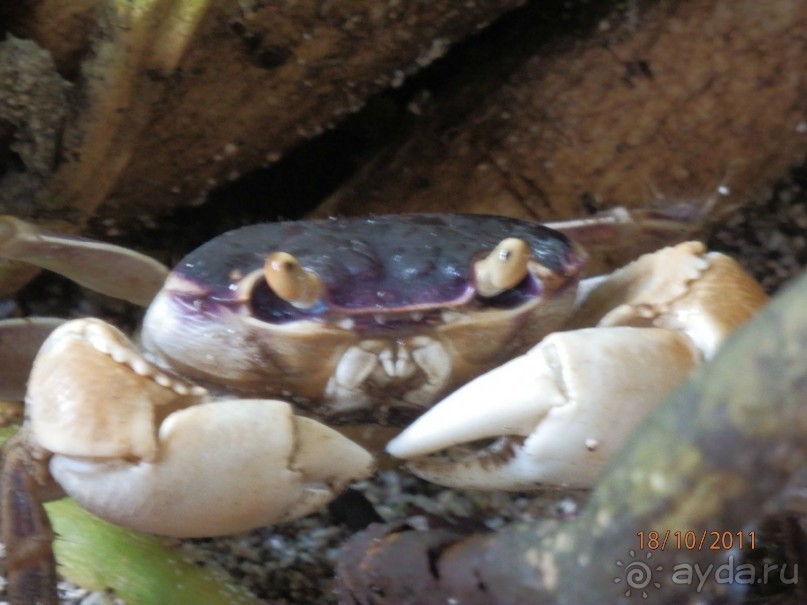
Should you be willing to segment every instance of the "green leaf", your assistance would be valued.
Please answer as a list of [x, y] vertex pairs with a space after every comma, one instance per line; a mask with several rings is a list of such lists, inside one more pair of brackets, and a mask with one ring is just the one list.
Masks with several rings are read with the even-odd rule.
[[167, 546], [165, 539], [113, 526], [89, 514], [68, 498], [45, 504], [57, 538], [54, 548], [61, 576], [89, 590], [111, 589], [129, 605], [255, 605], [263, 602], [238, 585], [222, 570], [209, 566], [201, 567], [185, 560], [179, 550]]

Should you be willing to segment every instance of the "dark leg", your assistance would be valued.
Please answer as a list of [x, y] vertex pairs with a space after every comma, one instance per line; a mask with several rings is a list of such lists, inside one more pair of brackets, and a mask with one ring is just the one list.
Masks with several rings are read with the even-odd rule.
[[47, 476], [43, 461], [35, 460], [30, 453], [24, 432], [20, 432], [7, 442], [3, 452], [0, 479], [0, 535], [6, 547], [6, 570], [8, 581], [8, 594], [11, 605], [58, 605], [56, 588], [56, 566], [52, 548], [54, 535], [41, 498], [54, 486]]

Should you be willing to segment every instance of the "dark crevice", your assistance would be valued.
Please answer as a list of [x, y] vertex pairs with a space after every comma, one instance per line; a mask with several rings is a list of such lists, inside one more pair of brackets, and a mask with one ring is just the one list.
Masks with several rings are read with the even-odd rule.
[[441, 576], [439, 568], [439, 561], [444, 549], [440, 548], [433, 548], [426, 551], [429, 573], [434, 579], [439, 581]]

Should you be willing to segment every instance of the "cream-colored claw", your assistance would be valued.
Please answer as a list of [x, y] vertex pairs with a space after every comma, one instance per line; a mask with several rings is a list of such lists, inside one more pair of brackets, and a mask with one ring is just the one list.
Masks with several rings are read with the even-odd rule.
[[50, 455], [50, 472], [66, 493], [91, 512], [111, 522], [147, 532], [180, 537], [228, 534], [305, 515], [329, 501], [349, 482], [372, 473], [373, 459], [365, 450], [324, 425], [295, 415], [288, 403], [271, 400], [204, 401], [206, 392], [162, 371], [142, 359], [124, 336], [99, 320], [74, 320], [53, 332], [34, 363], [28, 401], [30, 438]]
[[[732, 260], [720, 254], [707, 254], [701, 244], [690, 242], [643, 257], [586, 289], [571, 326], [594, 325], [599, 326], [551, 334], [526, 354], [482, 376], [454, 392], [410, 426], [387, 446], [391, 454], [409, 460], [413, 472], [431, 481], [457, 487], [484, 489], [524, 489], [543, 484], [576, 487], [592, 487], [608, 461], [649, 412], [685, 379], [699, 362], [712, 356], [727, 335], [764, 304], [766, 297], [758, 285]], [[495, 439], [494, 443], [471, 449], [474, 441]]]
[[295, 416], [289, 405], [280, 401], [254, 400], [234, 400], [202, 404], [172, 413], [160, 426], [158, 438], [159, 456], [155, 462], [120, 459], [91, 459], [55, 455], [50, 462], [51, 473], [67, 494], [92, 513], [113, 523], [151, 533], [181, 537], [224, 535], [289, 520], [313, 512], [331, 500], [349, 482], [372, 473], [372, 458], [366, 451], [329, 428], [314, 421]]
[[[440, 484], [473, 489], [530, 489], [542, 484], [588, 487], [594, 484], [603, 467], [656, 402], [686, 378], [699, 359], [699, 353], [684, 335], [665, 330], [624, 327], [604, 330], [594, 328], [552, 334], [526, 354], [474, 380], [443, 400], [390, 443], [387, 451], [400, 458], [415, 458], [409, 465], [417, 475]], [[451, 447], [501, 437], [505, 439], [492, 447], [474, 451], [465, 448], [452, 452]], [[416, 458], [448, 449], [445, 456]]]

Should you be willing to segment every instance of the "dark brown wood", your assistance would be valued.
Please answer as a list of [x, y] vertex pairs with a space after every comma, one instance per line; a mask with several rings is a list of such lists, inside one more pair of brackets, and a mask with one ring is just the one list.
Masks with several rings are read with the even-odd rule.
[[[556, 15], [555, 30], [546, 28], [546, 2], [531, 3], [511, 27], [506, 46], [483, 47], [477, 54], [485, 60], [467, 65], [457, 77], [458, 84], [432, 103], [432, 110], [409, 137], [370, 164], [320, 208], [320, 214], [446, 211], [495, 213], [546, 221], [583, 216], [612, 205], [668, 207], [679, 203], [695, 222], [762, 196], [770, 184], [803, 158], [806, 150], [804, 101], [807, 85], [801, 75], [807, 70], [807, 4], [799, 0], [739, 1], [727, 4], [718, 0], [665, 0], [651, 3], [630, 2], [616, 5], [610, 13], [596, 13], [593, 6], [578, 9], [579, 26], [570, 32]], [[718, 208], [702, 209], [711, 196]]]
[[[43, 207], [55, 217], [79, 223], [105, 202], [104, 215], [119, 219], [163, 211], [168, 206], [197, 203], [210, 188], [255, 167], [275, 162], [289, 147], [323, 131], [342, 116], [360, 109], [368, 96], [441, 57], [449, 45], [517, 4], [521, 0], [485, 0], [473, 3], [423, 0], [380, 5], [352, 2], [322, 4], [318, 2], [261, 2], [160, 0], [147, 3], [85, 1], [75, 7], [75, 18], [53, 19], [49, 16], [66, 12], [46, 0], [30, 0], [12, 13], [18, 19], [7, 26], [52, 50], [62, 71], [74, 78], [64, 130], [56, 134], [62, 146], [52, 179], [38, 194], [37, 204], [22, 218], [41, 217]], [[77, 48], [84, 48], [79, 75], [67, 57], [74, 57]], [[12, 87], [0, 96], [13, 99], [18, 92]], [[95, 15], [93, 27], [87, 27], [86, 14]], [[40, 112], [54, 111], [43, 103]]]

